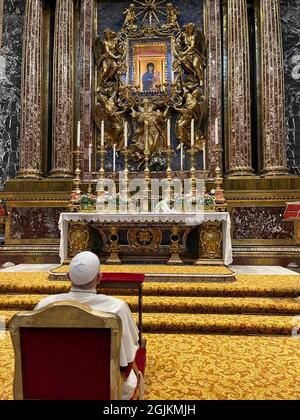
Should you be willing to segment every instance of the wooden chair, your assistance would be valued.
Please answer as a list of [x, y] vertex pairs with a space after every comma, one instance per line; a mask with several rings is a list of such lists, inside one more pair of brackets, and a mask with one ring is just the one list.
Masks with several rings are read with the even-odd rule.
[[10, 330], [15, 356], [14, 398], [18, 400], [114, 400], [121, 399], [122, 383], [119, 364], [119, 357], [122, 329], [121, 319], [115, 314], [95, 311], [81, 304], [66, 302], [58, 302], [38, 311], [17, 313], [11, 320]]

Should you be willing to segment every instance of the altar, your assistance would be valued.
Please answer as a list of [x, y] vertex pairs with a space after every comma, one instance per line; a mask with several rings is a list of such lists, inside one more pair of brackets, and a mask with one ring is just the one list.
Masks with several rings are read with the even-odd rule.
[[64, 213], [60, 214], [59, 226], [61, 234], [60, 245], [61, 264], [68, 263], [73, 256], [85, 250], [90, 250], [96, 253], [102, 262], [114, 264], [119, 263], [160, 263], [178, 264], [189, 263], [199, 265], [228, 265], [232, 263], [232, 249], [230, 229], [231, 225], [230, 217], [228, 212], [215, 212], [211, 211], [197, 214], [179, 213], [158, 214], [152, 213], [87, 213], [82, 212], [74, 213]]

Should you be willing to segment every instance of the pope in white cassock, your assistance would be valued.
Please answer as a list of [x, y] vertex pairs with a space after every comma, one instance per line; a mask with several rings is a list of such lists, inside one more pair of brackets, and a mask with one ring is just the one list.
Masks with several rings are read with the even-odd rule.
[[[91, 252], [85, 251], [75, 256], [70, 264], [68, 276], [72, 284], [71, 291], [67, 293], [49, 296], [41, 300], [36, 306], [36, 310], [58, 301], [64, 301], [68, 300], [82, 303], [95, 310], [113, 313], [117, 314], [122, 319], [122, 334], [120, 354], [120, 367], [126, 367], [134, 361], [138, 347], [138, 329], [134, 320], [131, 312], [126, 302], [107, 295], [97, 294], [96, 287], [101, 282], [100, 266], [100, 262], [97, 256]], [[127, 380], [123, 383], [122, 394], [122, 399], [127, 400], [131, 399], [136, 389], [138, 383], [136, 374], [132, 368]]]

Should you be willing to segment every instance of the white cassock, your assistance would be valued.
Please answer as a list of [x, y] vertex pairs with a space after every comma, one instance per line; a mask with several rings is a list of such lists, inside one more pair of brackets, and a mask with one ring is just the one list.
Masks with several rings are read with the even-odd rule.
[[[79, 302], [88, 306], [92, 309], [95, 310], [113, 313], [117, 314], [122, 319], [122, 335], [120, 353], [120, 366], [125, 367], [134, 361], [137, 349], [139, 348], [138, 341], [138, 329], [134, 320], [131, 312], [126, 302], [106, 295], [97, 294], [96, 290], [83, 290], [72, 287], [71, 291], [67, 293], [55, 295], [51, 295], [41, 300], [34, 309], [36, 310], [41, 309], [55, 302], [62, 301], [72, 301]], [[122, 400], [128, 400], [132, 397], [137, 385], [137, 377], [132, 369], [126, 382], [123, 384], [122, 393]]]

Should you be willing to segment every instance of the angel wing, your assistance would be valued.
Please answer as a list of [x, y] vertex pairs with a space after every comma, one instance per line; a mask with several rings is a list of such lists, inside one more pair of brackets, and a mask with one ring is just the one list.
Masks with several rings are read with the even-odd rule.
[[196, 50], [200, 53], [203, 58], [204, 63], [205, 62], [207, 49], [207, 42], [205, 36], [203, 32], [199, 30], [197, 30], [196, 33], [196, 37], [195, 44]]
[[103, 56], [105, 53], [105, 48], [104, 43], [101, 39], [100, 36], [96, 36], [93, 43], [93, 49], [97, 66], [99, 67]]

